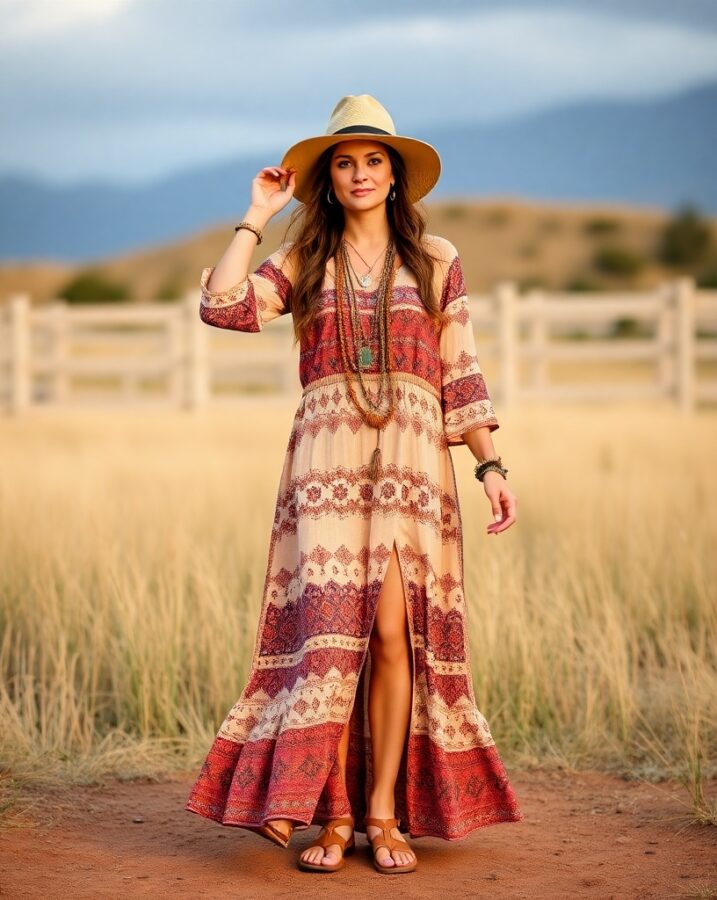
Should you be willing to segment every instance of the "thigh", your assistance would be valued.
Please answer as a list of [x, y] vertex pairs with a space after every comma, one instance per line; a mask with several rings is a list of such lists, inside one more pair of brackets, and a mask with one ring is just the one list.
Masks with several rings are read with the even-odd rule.
[[379, 597], [371, 638], [374, 643], [378, 641], [385, 643], [395, 641], [402, 641], [406, 639], [408, 625], [406, 611], [406, 603], [398, 556], [394, 542]]

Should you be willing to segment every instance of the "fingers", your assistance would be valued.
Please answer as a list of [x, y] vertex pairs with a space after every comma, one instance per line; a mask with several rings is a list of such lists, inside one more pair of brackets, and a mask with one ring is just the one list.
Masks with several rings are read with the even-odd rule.
[[275, 184], [278, 180], [278, 186], [283, 193], [289, 189], [294, 190], [296, 178], [296, 168], [285, 168], [278, 166], [268, 166], [261, 169], [255, 180], [261, 183], [261, 181], [266, 189], [267, 184]]
[[485, 530], [490, 534], [496, 534], [504, 531], [516, 521], [517, 509], [517, 498], [506, 488], [502, 488], [490, 492], [488, 495], [491, 505], [495, 521], [490, 523]]
[[266, 175], [276, 178], [281, 178], [296, 172], [295, 168], [288, 169], [276, 166], [268, 166], [261, 169], [259, 173], [259, 177]]
[[285, 176], [282, 176], [280, 183], [280, 187], [282, 191], [286, 191], [288, 189], [294, 189], [295, 185], [296, 174], [296, 170], [291, 169], [288, 180]]

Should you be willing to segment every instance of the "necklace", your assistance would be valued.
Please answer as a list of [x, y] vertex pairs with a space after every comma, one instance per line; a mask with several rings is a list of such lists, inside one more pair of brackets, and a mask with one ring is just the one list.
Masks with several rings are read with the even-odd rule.
[[[370, 367], [374, 360], [372, 348], [372, 343], [375, 343], [378, 336], [378, 325], [380, 318], [380, 311], [379, 296], [377, 296], [374, 310], [371, 316], [371, 322], [368, 339], [364, 337], [364, 332], [356, 298], [354, 286], [349, 273], [349, 277], [347, 282], [349, 298], [349, 307], [353, 337], [354, 351], [356, 355], [358, 366], [362, 368]], [[348, 261], [347, 253], [344, 262]]]
[[[350, 259], [347, 255], [352, 272], [363, 287], [368, 288], [372, 281], [371, 272], [386, 248], [384, 248], [374, 262], [363, 275], [359, 275], [351, 263]], [[345, 243], [352, 247], [361, 260], [368, 266], [367, 262], [359, 252], [354, 245], [344, 238]]]
[[[335, 259], [338, 331], [341, 354], [349, 392], [352, 401], [367, 422], [377, 428], [383, 428], [386, 423], [394, 415], [392, 381], [390, 361], [389, 330], [389, 309], [395, 273], [393, 265], [395, 251], [391, 241], [377, 292], [375, 315], [375, 326], [378, 332], [379, 368], [380, 376], [377, 403], [371, 397], [363, 376], [360, 353], [356, 348], [355, 309], [355, 295], [347, 275], [345, 247], [340, 249]], [[352, 340], [355, 364], [349, 351], [349, 340], [343, 295], [345, 282], [347, 283], [349, 298], [352, 307], [349, 311], [353, 327]], [[357, 374], [360, 387], [369, 409], [364, 409], [359, 403], [354, 392], [351, 375], [352, 371]], [[391, 386], [388, 411], [379, 412], [388, 386]]]

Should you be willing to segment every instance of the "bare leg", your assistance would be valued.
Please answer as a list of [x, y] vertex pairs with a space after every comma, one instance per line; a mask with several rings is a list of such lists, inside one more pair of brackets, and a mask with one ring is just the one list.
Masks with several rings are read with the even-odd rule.
[[[331, 865], [337, 862], [341, 855], [341, 849], [339, 844], [330, 844], [326, 847], [309, 847], [300, 854], [300, 858], [307, 862], [316, 864], [320, 862]], [[338, 760], [341, 777], [346, 784], [346, 770], [349, 741], [349, 724], [348, 720], [341, 734], [338, 750]], [[348, 825], [340, 825], [334, 831], [346, 839], [350, 837], [353, 829]], [[317, 836], [324, 833], [323, 827]], [[273, 820], [281, 822], [285, 820]]]
[[[394, 790], [410, 717], [412, 682], [410, 637], [406, 615], [406, 604], [397, 553], [394, 544], [379, 599], [374, 626], [370, 639], [371, 665], [371, 676], [369, 688], [369, 719], [374, 770], [374, 779], [369, 800], [367, 816], [391, 819], [395, 814]], [[406, 843], [406, 851], [380, 848], [375, 855], [381, 865], [409, 865], [415, 860], [415, 856]], [[381, 832], [377, 826], [369, 825], [366, 832], [369, 840]], [[404, 840], [398, 828], [394, 826], [389, 833], [398, 839]]]

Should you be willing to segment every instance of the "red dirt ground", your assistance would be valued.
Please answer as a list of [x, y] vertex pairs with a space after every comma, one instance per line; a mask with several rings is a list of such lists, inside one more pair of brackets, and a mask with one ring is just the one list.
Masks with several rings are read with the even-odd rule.
[[689, 815], [685, 791], [677, 785], [630, 782], [601, 773], [517, 772], [511, 777], [526, 817], [522, 822], [487, 826], [454, 843], [434, 838], [409, 838], [418, 856], [418, 871], [391, 879], [374, 871], [364, 833], [357, 833], [357, 851], [338, 874], [313, 874], [296, 868], [296, 857], [318, 831], [318, 825], [295, 833], [287, 851], [244, 829], [221, 826], [182, 809], [195, 772], [165, 782], [111, 782], [101, 786], [47, 791], [36, 794], [37, 804], [0, 831], [0, 896], [4, 898], [128, 898], [133, 897], [230, 898], [325, 898], [336, 890], [343, 900], [364, 898], [380, 891], [397, 898], [551, 898], [717, 898], [717, 827], [685, 825]]

